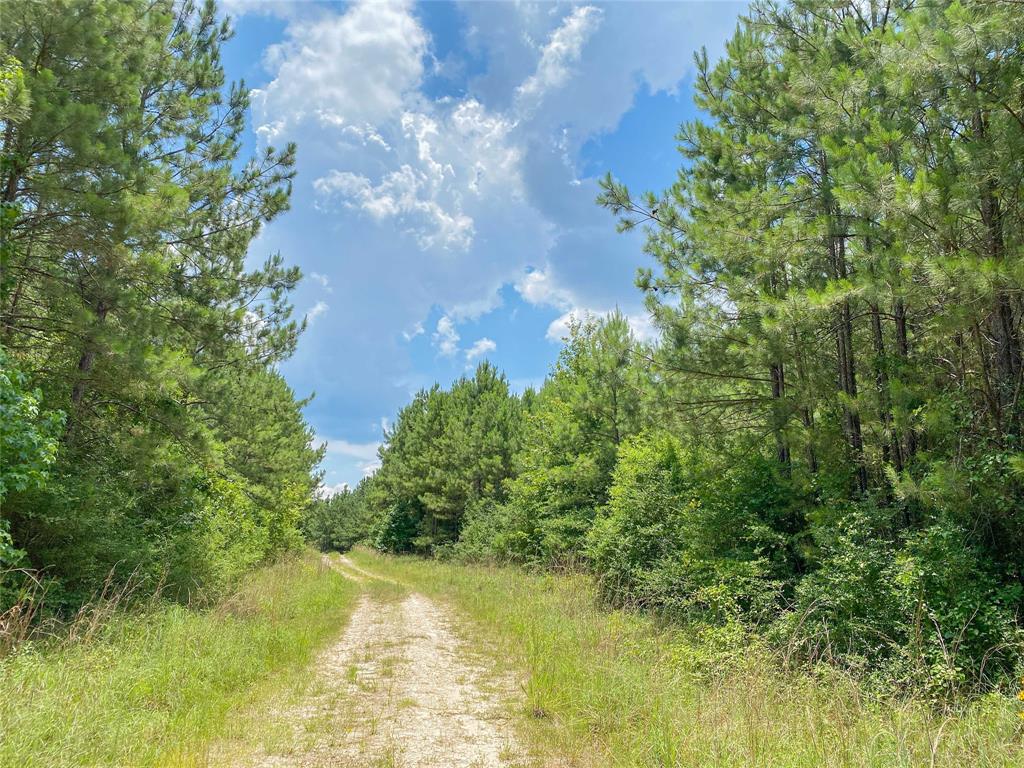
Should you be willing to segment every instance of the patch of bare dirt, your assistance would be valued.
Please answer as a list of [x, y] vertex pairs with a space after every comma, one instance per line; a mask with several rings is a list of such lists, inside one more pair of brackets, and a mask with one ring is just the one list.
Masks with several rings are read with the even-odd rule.
[[[453, 630], [457, 618], [445, 607], [415, 592], [391, 601], [363, 593], [342, 638], [319, 659], [315, 691], [296, 709], [283, 715], [293, 722], [297, 738], [285, 754], [269, 754], [247, 764], [267, 768], [338, 766], [393, 766], [404, 768], [505, 768], [523, 764], [513, 735], [507, 707], [517, 691], [513, 680], [495, 675], [474, 658]], [[376, 577], [345, 559], [334, 567], [349, 577], [364, 583]]]

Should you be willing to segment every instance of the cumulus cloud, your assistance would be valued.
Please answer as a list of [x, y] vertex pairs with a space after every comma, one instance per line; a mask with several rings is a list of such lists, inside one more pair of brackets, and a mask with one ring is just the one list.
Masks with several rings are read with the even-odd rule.
[[314, 181], [314, 188], [323, 198], [338, 197], [346, 207], [362, 209], [378, 220], [393, 218], [412, 225], [421, 248], [428, 249], [438, 244], [445, 248], [467, 249], [473, 241], [473, 220], [460, 211], [446, 211], [429, 190], [433, 183], [427, 174], [404, 163], [398, 170], [386, 174], [378, 185], [374, 185], [364, 176], [345, 171], [332, 170], [327, 176]]
[[572, 306], [574, 302], [571, 293], [566, 289], [557, 285], [548, 272], [542, 269], [532, 269], [515, 282], [514, 287], [524, 300], [533, 305], [549, 306], [557, 308], [567, 308]]
[[328, 210], [332, 201], [351, 210], [361, 210], [379, 222], [394, 218], [415, 238], [420, 249], [469, 250], [476, 233], [471, 209], [491, 202], [483, 196], [498, 190], [507, 199], [523, 199], [519, 162], [522, 154], [513, 140], [514, 121], [485, 109], [477, 100], [470, 98], [458, 101], [413, 104], [385, 126], [395, 145], [386, 145], [387, 156], [380, 156], [377, 165], [388, 169], [375, 177], [336, 167], [312, 182], [321, 207]]
[[276, 74], [274, 80], [265, 87], [251, 92], [257, 135], [273, 142], [301, 121], [315, 121], [325, 126], [373, 125], [399, 111], [406, 94], [416, 89], [423, 76], [428, 37], [412, 13], [409, 2], [382, 3], [363, 0], [354, 4], [342, 14], [326, 13], [295, 21], [288, 26], [288, 39], [267, 49], [264, 58], [265, 66]]
[[[690, 68], [693, 49], [707, 43], [712, 50], [733, 29], [736, 7], [665, 3], [583, 5], [520, 3], [468, 3], [459, 7], [464, 24], [439, 47], [424, 25], [437, 23], [407, 2], [386, 3], [358, 0], [350, 4], [282, 3], [269, 10], [285, 20], [284, 40], [265, 51], [263, 62], [269, 78], [252, 97], [253, 123], [261, 144], [296, 140], [300, 151], [291, 212], [266, 227], [253, 247], [262, 253], [279, 251], [325, 278], [312, 277], [301, 291], [333, 290], [329, 304], [309, 318], [319, 318], [282, 369], [298, 392], [319, 392], [306, 411], [319, 429], [361, 440], [379, 413], [395, 411], [411, 393], [450, 372], [456, 376], [474, 346], [462, 347], [458, 327], [465, 321], [481, 318], [501, 305], [503, 286], [513, 285], [525, 302], [559, 316], [547, 334], [557, 339], [572, 312], [602, 313], [620, 305], [639, 337], [652, 333], [632, 277], [642, 258], [639, 236], [615, 236], [612, 218], [595, 206], [596, 184], [580, 149], [589, 140], [615, 128], [641, 91], [673, 90]], [[425, 364], [412, 341], [422, 335], [440, 354]], [[348, 468], [374, 463], [335, 452]], [[252, 10], [252, 0], [230, 0], [235, 10]], [[424, 327], [433, 311], [442, 315], [435, 328]], [[524, 338], [521, 345], [545, 344], [544, 340]], [[301, 298], [315, 309], [317, 294]]]
[[466, 361], [471, 362], [476, 358], [487, 354], [496, 350], [497, 346], [495, 342], [487, 337], [483, 337], [474, 342], [465, 352]]
[[433, 343], [438, 349], [441, 355], [448, 356], [454, 356], [458, 351], [458, 345], [460, 340], [460, 336], [457, 331], [454, 323], [451, 318], [446, 315], [439, 318], [433, 338]]

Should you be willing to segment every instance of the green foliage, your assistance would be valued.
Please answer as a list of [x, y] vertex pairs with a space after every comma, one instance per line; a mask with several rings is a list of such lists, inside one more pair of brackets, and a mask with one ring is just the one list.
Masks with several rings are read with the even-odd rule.
[[[133, 574], [149, 587], [163, 583], [178, 595], [224, 590], [251, 565], [301, 542], [297, 524], [318, 482], [314, 470], [321, 457], [297, 399], [274, 367], [293, 350], [301, 325], [291, 320], [288, 295], [301, 276], [275, 253], [253, 269], [248, 248], [264, 224], [288, 209], [295, 147], [262, 150], [250, 160], [241, 155], [249, 93], [226, 83], [219, 49], [232, 33], [211, 2], [51, 0], [13, 0], [4, 4], [0, 40], [1, 343], [4, 349], [3, 557], [23, 550], [23, 565], [46, 572], [52, 605], [72, 609], [112, 575], [119, 580]], [[50, 414], [66, 414], [64, 430]]]
[[875, 684], [883, 688], [922, 689], [937, 701], [947, 701], [960, 692], [982, 690], [1014, 674], [1024, 640], [1014, 609], [1021, 601], [1021, 582], [998, 572], [955, 523], [939, 520], [905, 538], [896, 536], [899, 527], [890, 510], [879, 509], [868, 503], [828, 512], [828, 525], [817, 527], [818, 567], [799, 582], [793, 609], [778, 620], [772, 631], [807, 658], [837, 660], [852, 668], [870, 671]]
[[373, 546], [380, 551], [391, 553], [404, 553], [412, 551], [425, 543], [428, 547], [430, 542], [424, 542], [417, 537], [420, 523], [414, 510], [397, 504], [388, 508], [381, 514], [373, 532]]
[[56, 460], [59, 433], [64, 420], [61, 412], [40, 412], [40, 390], [27, 390], [27, 376], [9, 365], [7, 355], [0, 349], [0, 503], [11, 492], [19, 492], [42, 486], [48, 477], [48, 470]]
[[[709, 458], [711, 473], [692, 478], [702, 528], [735, 531], [737, 547], [710, 550], [707, 585], [742, 592], [747, 574], [714, 569], [740, 562], [780, 588], [760, 622], [795, 602], [776, 628], [811, 658], [828, 658], [899, 681], [921, 683], [943, 695], [1007, 679], [1020, 644], [1022, 530], [1017, 512], [1024, 498], [1013, 468], [1022, 433], [1021, 254], [1024, 127], [1020, 85], [1024, 67], [1019, 48], [1024, 19], [1012, 3], [959, 2], [871, 4], [800, 1], [754, 3], [717, 63], [697, 56], [696, 103], [710, 118], [681, 126], [679, 150], [687, 162], [671, 190], [636, 197], [608, 175], [600, 200], [627, 230], [644, 224], [657, 269], [641, 270], [638, 282], [663, 336], [652, 363], [659, 382], [649, 402], [662, 423]], [[691, 557], [677, 558], [659, 581], [670, 600], [700, 593], [687, 582]], [[614, 531], [602, 539], [603, 552], [620, 572], [629, 557], [612, 558]], [[643, 494], [633, 498], [636, 519], [645, 521]], [[636, 592], [637, 569], [631, 564], [628, 583]], [[770, 453], [776, 467], [766, 474], [762, 461]], [[718, 481], [731, 476], [737, 495]]]
[[[20, 492], [42, 488], [49, 478], [49, 470], [56, 459], [59, 432], [63, 422], [63, 414], [59, 412], [40, 412], [41, 392], [26, 390], [26, 376], [9, 365], [6, 354], [0, 348], [0, 510], [9, 492]], [[26, 553], [16, 548], [10, 533], [10, 522], [5, 514], [0, 519], [0, 605], [6, 603], [8, 598], [4, 593], [14, 578], [8, 574], [8, 569], [21, 564]]]
[[329, 497], [316, 500], [305, 513], [301, 527], [306, 540], [319, 547], [321, 551], [347, 551], [357, 543], [368, 541], [373, 531], [375, 521], [372, 510], [367, 499], [367, 484], [365, 480], [353, 491], [346, 489]]
[[503, 374], [485, 362], [471, 376], [418, 393], [385, 436], [379, 472], [356, 491], [311, 504], [321, 455], [298, 400], [277, 371], [301, 331], [287, 298], [300, 276], [275, 253], [253, 269], [249, 248], [262, 227], [288, 208], [295, 147], [241, 157], [248, 93], [225, 83], [219, 49], [231, 33], [212, 5], [168, 0], [8, 0], [0, 33], [0, 341], [3, 345], [0, 559], [46, 572], [53, 604], [74, 608], [109, 576], [167, 586], [178, 596], [226, 590], [245, 570], [306, 538], [329, 550], [367, 539], [381, 550], [591, 569], [610, 603], [649, 606], [726, 640], [758, 631], [802, 660], [828, 659], [891, 684], [923, 686], [936, 699], [1002, 685], [1019, 665], [1024, 597], [1024, 397], [1024, 118], [1024, 13], [1012, 2], [754, 2], [716, 63], [699, 54], [694, 89], [702, 120], [681, 126], [679, 179], [669, 190], [635, 197], [609, 174], [599, 200], [627, 230], [643, 225], [652, 266], [637, 275], [659, 340], [640, 344], [621, 313], [573, 323], [557, 363], [539, 391], [513, 395]]
[[[390, 506], [386, 527], [407, 537], [399, 549], [429, 552], [458, 538], [453, 551], [462, 558], [590, 568], [610, 602], [649, 607], [725, 637], [760, 631], [798, 660], [830, 660], [889, 685], [922, 687], [937, 700], [1008, 683], [1021, 656], [1024, 564], [1024, 441], [1024, 261], [1024, 56], [1024, 16], [1012, 2], [754, 2], [716, 63], [699, 54], [694, 89], [702, 119], [680, 126], [682, 168], [670, 190], [636, 196], [608, 174], [598, 201], [618, 217], [621, 230], [643, 227], [652, 264], [636, 280], [661, 338], [652, 346], [636, 344], [622, 315], [574, 325], [546, 384], [527, 399], [520, 447], [501, 494], [406, 494], [406, 507]], [[419, 457], [390, 444], [382, 455], [391, 475], [429, 476], [446, 430], [434, 392], [423, 394], [407, 413], [417, 426]]]
[[769, 467], [755, 461], [723, 468], [696, 451], [686, 451], [680, 441], [665, 432], [640, 435], [621, 446], [607, 510], [589, 532], [589, 553], [605, 597], [617, 603], [634, 602], [694, 620], [717, 622], [739, 619], [762, 621], [778, 608], [784, 580], [795, 570], [787, 544], [788, 496]]
[[382, 464], [368, 492], [373, 506], [382, 513], [376, 539], [384, 550], [429, 552], [436, 547], [454, 543], [458, 539], [466, 509], [484, 499], [504, 499], [504, 481], [512, 474], [512, 461], [520, 440], [522, 416], [519, 400], [509, 393], [507, 379], [486, 361], [480, 364], [472, 378], [461, 378], [446, 391], [437, 386], [421, 393], [400, 412], [381, 449]]
[[632, 598], [645, 602], [650, 599], [650, 573], [671, 567], [673, 560], [685, 557], [686, 550], [694, 548], [692, 539], [700, 512], [700, 500], [690, 498], [688, 492], [690, 485], [681, 443], [669, 434], [642, 435], [621, 446], [612, 484], [607, 514], [601, 516], [590, 532], [588, 544], [591, 561], [602, 578], [602, 590], [606, 596], [620, 601]]
[[599, 509], [606, 503], [619, 444], [640, 428], [642, 418], [641, 405], [645, 374], [641, 364], [643, 348], [633, 340], [626, 318], [617, 312], [599, 321], [574, 322], [555, 368], [533, 400], [527, 420], [523, 449], [517, 459], [517, 476], [508, 482], [508, 508], [505, 513], [509, 528], [495, 539], [495, 551], [500, 557], [547, 564], [571, 562], [582, 558], [585, 537]]

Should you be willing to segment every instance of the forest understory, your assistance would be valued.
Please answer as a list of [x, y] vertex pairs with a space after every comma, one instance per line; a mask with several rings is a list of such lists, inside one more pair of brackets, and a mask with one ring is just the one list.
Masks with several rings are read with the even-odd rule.
[[65, 639], [34, 642], [0, 662], [0, 685], [8, 694], [0, 705], [0, 766], [214, 766], [225, 768], [350, 766], [515, 768], [641, 766], [967, 767], [1017, 767], [1024, 756], [1019, 717], [1012, 701], [994, 695], [945, 712], [918, 701], [867, 697], [857, 682], [830, 669], [791, 670], [762, 648], [743, 648], [724, 659], [709, 641], [636, 612], [601, 608], [590, 578], [390, 557], [360, 547], [346, 556], [307, 554], [259, 573], [238, 593], [205, 613], [168, 609], [108, 611]]

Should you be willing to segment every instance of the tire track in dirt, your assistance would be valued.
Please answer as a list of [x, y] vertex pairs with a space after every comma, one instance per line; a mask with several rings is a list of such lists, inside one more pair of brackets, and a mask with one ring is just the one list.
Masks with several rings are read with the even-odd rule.
[[[297, 738], [285, 754], [267, 754], [249, 765], [261, 768], [393, 766], [397, 768], [508, 768], [525, 765], [515, 739], [508, 709], [517, 692], [514, 679], [495, 675], [473, 656], [454, 630], [457, 619], [449, 609], [414, 591], [393, 599], [376, 596], [371, 588], [362, 593], [343, 636], [318, 659], [315, 689], [295, 708], [282, 715], [291, 722]], [[329, 566], [364, 586], [381, 579], [344, 558], [331, 559]]]

